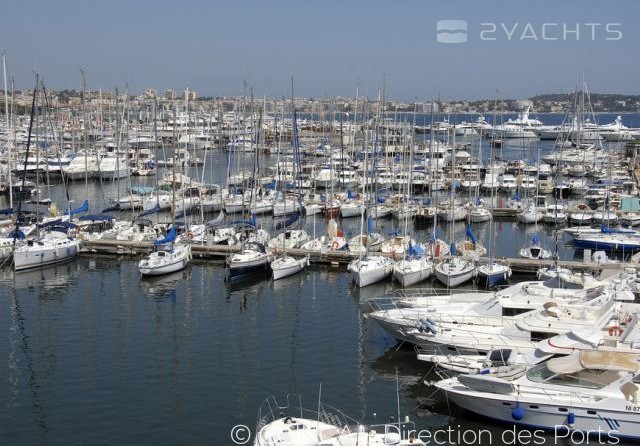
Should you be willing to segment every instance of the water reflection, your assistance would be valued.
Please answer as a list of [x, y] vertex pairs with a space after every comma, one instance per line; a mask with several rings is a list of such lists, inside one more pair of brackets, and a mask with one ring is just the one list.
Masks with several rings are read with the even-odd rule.
[[81, 265], [76, 261], [72, 262], [34, 269], [22, 271], [16, 273], [10, 267], [0, 268], [0, 286], [3, 285], [14, 288], [15, 290], [26, 289], [38, 289], [40, 299], [54, 299], [62, 296], [61, 292], [69, 288], [73, 283], [73, 277], [80, 271]]
[[139, 282], [139, 287], [144, 295], [147, 297], [151, 297], [158, 301], [163, 301], [168, 299], [175, 302], [177, 297], [177, 288], [180, 283], [187, 280], [190, 280], [192, 276], [192, 267], [188, 265], [188, 267], [180, 271], [156, 277], [152, 276], [146, 276], [141, 278]]
[[[17, 404], [18, 395], [21, 387], [20, 376], [20, 370], [24, 367], [27, 380], [27, 386], [30, 396], [32, 408], [33, 419], [39, 428], [46, 432], [48, 428], [47, 415], [40, 394], [41, 387], [34, 359], [29, 336], [25, 327], [26, 323], [22, 308], [22, 304], [16, 294], [15, 289], [10, 295], [11, 308], [10, 319], [9, 342], [9, 360], [8, 365], [9, 371], [10, 393], [12, 397], [10, 399], [10, 407]], [[23, 361], [20, 360], [18, 350], [22, 353]], [[20, 362], [24, 363], [21, 368]]]

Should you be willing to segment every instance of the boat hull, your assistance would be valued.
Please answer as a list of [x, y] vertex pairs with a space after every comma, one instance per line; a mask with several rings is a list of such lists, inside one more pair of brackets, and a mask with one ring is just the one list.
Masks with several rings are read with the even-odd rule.
[[188, 258], [183, 258], [175, 261], [169, 264], [158, 267], [151, 268], [147, 267], [140, 267], [139, 270], [142, 276], [156, 276], [168, 274], [179, 271], [183, 269], [187, 266], [189, 262]]
[[[513, 401], [489, 398], [480, 398], [452, 392], [447, 392], [450, 399], [457, 405], [472, 412], [501, 422], [523, 426], [557, 431], [559, 439], [561, 435], [567, 438], [568, 413], [569, 411], [575, 415], [575, 419], [569, 431], [575, 431], [596, 433], [601, 431], [603, 440], [608, 438], [608, 432], [617, 437], [640, 438], [640, 420], [638, 420], [637, 413], [602, 409], [601, 407], [575, 408], [566, 405], [548, 404], [540, 401], [521, 403], [520, 407], [524, 409], [524, 417], [520, 420], [514, 420], [512, 413], [514, 408], [518, 406], [517, 402]], [[531, 403], [538, 407], [533, 410], [528, 409]]]
[[73, 240], [67, 244], [51, 247], [44, 247], [41, 249], [25, 249], [17, 249], [14, 253], [14, 267], [15, 271], [21, 271], [29, 269], [44, 267], [68, 261], [76, 257], [79, 252], [79, 241]]
[[232, 279], [248, 275], [262, 273], [266, 274], [270, 269], [268, 257], [264, 257], [263, 259], [255, 260], [234, 264], [229, 267], [229, 277]]

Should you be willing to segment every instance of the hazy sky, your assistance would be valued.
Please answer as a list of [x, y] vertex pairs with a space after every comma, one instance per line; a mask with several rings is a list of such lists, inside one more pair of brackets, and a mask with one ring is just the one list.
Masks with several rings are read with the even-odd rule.
[[[89, 89], [122, 89], [127, 81], [132, 92], [153, 88], [195, 89], [201, 95], [235, 95], [241, 92], [244, 78], [259, 96], [289, 95], [290, 77], [295, 77], [296, 96], [354, 96], [358, 82], [361, 94], [375, 97], [386, 75], [387, 98], [427, 100], [433, 98], [494, 98], [498, 88], [502, 97], [525, 97], [547, 92], [566, 92], [574, 88], [583, 71], [592, 91], [637, 94], [640, 63], [638, 47], [640, 43], [640, 1], [547, 1], [481, 1], [377, 0], [357, 1], [338, 0], [256, 1], [136, 0], [120, 1], [36, 1], [22, 0], [3, 3], [0, 47], [7, 51], [8, 68], [19, 89], [33, 85], [33, 70], [43, 76], [48, 89], [80, 88], [80, 67], [85, 70]], [[447, 44], [436, 41], [436, 23], [445, 19], [467, 20], [467, 43]]]

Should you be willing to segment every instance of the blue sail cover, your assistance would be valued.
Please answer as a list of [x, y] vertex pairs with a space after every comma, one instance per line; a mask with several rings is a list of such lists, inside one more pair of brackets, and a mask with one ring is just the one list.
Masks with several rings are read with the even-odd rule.
[[0, 211], [0, 215], [9, 215], [13, 213], [13, 208], [7, 208], [5, 209], [1, 209]]
[[26, 237], [24, 233], [19, 229], [17, 231], [14, 229], [6, 236], [9, 238], [14, 238], [20, 240], [22, 240]]
[[454, 256], [457, 255], [457, 251], [456, 247], [454, 243], [451, 243], [450, 248], [450, 254]]
[[65, 215], [75, 215], [81, 213], [87, 212], [89, 209], [89, 204], [88, 200], [85, 200], [81, 206], [77, 208], [65, 211]]
[[634, 234], [635, 236], [635, 231], [630, 229], [615, 229], [603, 224], [602, 226], [601, 224], [601, 232], [605, 234]]
[[175, 227], [172, 227], [167, 233], [164, 238], [156, 240], [152, 243], [156, 246], [163, 244], [171, 243], [175, 241], [177, 234]]
[[158, 204], [156, 202], [156, 204], [153, 208], [146, 211], [141, 212], [137, 217], [138, 218], [157, 213], [160, 211], [160, 208]]
[[62, 223], [62, 219], [55, 219], [57, 220], [52, 220], [45, 223], [42, 223], [38, 224], [38, 227], [42, 229], [54, 226]]
[[423, 248], [419, 245], [411, 245], [411, 243], [406, 251], [408, 255], [412, 255], [421, 256], [425, 254], [425, 252]]
[[355, 199], [356, 197], [349, 188], [347, 191], [347, 197], [350, 199]]
[[466, 236], [470, 239], [474, 246], [477, 244], [476, 239], [474, 234], [472, 230], [470, 225], [467, 225], [466, 232]]
[[97, 214], [89, 214], [79, 217], [80, 222], [81, 221], [110, 221], [114, 219], [115, 218], [111, 215]]
[[154, 192], [155, 188], [154, 187], [142, 186], [132, 186], [130, 189], [133, 194], [142, 195], [144, 196], [149, 195]]
[[367, 222], [369, 234], [371, 234], [375, 232], [375, 224], [374, 220], [370, 217], [369, 216]]
[[300, 214], [301, 213], [297, 212], [293, 214], [288, 218], [286, 220], [277, 222], [275, 226], [276, 230], [280, 230], [288, 227], [298, 220], [299, 216], [300, 218]]
[[257, 222], [256, 221], [256, 214], [252, 212], [251, 219], [249, 220], [236, 220], [231, 222], [230, 224], [233, 225], [249, 225], [255, 227]]

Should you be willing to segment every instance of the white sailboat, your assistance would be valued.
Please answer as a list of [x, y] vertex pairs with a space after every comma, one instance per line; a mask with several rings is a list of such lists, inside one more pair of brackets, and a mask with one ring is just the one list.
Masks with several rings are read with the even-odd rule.
[[298, 259], [284, 254], [279, 256], [271, 262], [271, 267], [273, 274], [273, 279], [276, 280], [284, 278], [298, 273], [304, 270], [305, 267], [309, 265], [309, 257], [300, 258]]
[[80, 241], [68, 237], [64, 234], [52, 231], [37, 239], [33, 240], [29, 240], [23, 245], [16, 248], [13, 255], [14, 270], [17, 271], [47, 266], [67, 261], [74, 258], [78, 255], [80, 248]]
[[[425, 254], [423, 249], [421, 255], [419, 252], [415, 255], [409, 255], [404, 259], [397, 261], [394, 266], [393, 274], [395, 279], [405, 288], [426, 280], [430, 277], [433, 270], [433, 263]], [[409, 250], [418, 248], [412, 246]]]
[[172, 273], [181, 270], [187, 266], [191, 257], [191, 246], [187, 244], [174, 244], [177, 237], [176, 229], [173, 226], [162, 239], [159, 239], [154, 242], [154, 251], [149, 254], [149, 256], [141, 260], [138, 264], [138, 269], [143, 276], [157, 276]]
[[[354, 283], [361, 288], [383, 280], [392, 274], [394, 262], [391, 258], [379, 255], [375, 256], [369, 255], [369, 250], [371, 246], [373, 238], [367, 239], [364, 234], [364, 218], [365, 212], [362, 211], [360, 221], [360, 239], [361, 243], [360, 247], [364, 247], [364, 255], [350, 262], [347, 268], [351, 273]], [[367, 180], [367, 153], [365, 150], [364, 171], [364, 177], [362, 193], [364, 197]], [[368, 231], [370, 235], [374, 232], [374, 220], [369, 217], [367, 221]], [[375, 151], [375, 142], [374, 144], [374, 153]], [[379, 241], [380, 245], [383, 241]]]
[[452, 257], [439, 262], [435, 267], [435, 271], [436, 277], [441, 283], [450, 288], [458, 286], [472, 279], [475, 274], [475, 264], [470, 260], [465, 259], [461, 257]]

